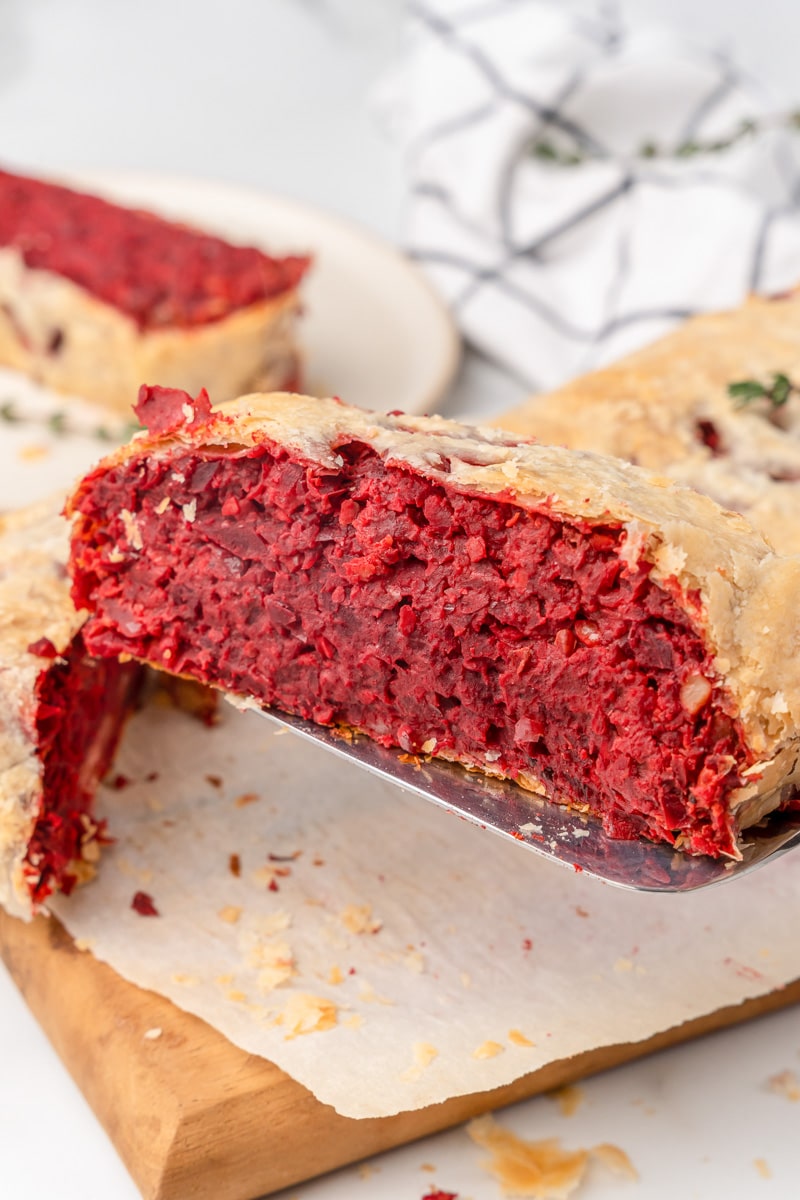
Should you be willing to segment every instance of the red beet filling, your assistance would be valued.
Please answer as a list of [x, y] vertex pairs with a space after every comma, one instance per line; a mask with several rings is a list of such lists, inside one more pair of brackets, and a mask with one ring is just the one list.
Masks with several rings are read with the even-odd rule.
[[[109, 769], [125, 718], [135, 697], [141, 670], [138, 664], [121, 664], [115, 660], [100, 660], [89, 656], [79, 633], [63, 657], [41, 672], [35, 689], [37, 746], [43, 769], [43, 802], [28, 848], [24, 869], [34, 904], [40, 904], [56, 889], [69, 894], [96, 854], [90, 847], [104, 840], [104, 822], [94, 820], [91, 811], [97, 785]], [[50, 658], [38, 648], [31, 651]]]
[[271, 258], [256, 248], [234, 245], [209, 234], [57, 185], [0, 171], [0, 245], [17, 249], [28, 267], [58, 273], [134, 319], [141, 329], [204, 324], [221, 319], [232, 312], [296, 288], [310, 263], [303, 257]]
[[[126, 653], [324, 723], [356, 727], [384, 744], [451, 756], [515, 778], [535, 777], [551, 797], [601, 813], [606, 828], [620, 838], [646, 835], [717, 855], [732, 848], [726, 800], [748, 758], [737, 725], [724, 711], [708, 653], [691, 618], [667, 591], [650, 580], [646, 564], [628, 569], [620, 559], [621, 529], [573, 523], [502, 500], [463, 495], [403, 468], [388, 466], [363, 443], [339, 445], [342, 469], [326, 469], [267, 444], [234, 458], [213, 452], [183, 452], [169, 462], [147, 457], [89, 476], [77, 503], [80, 519], [73, 543], [74, 600], [96, 612], [86, 626], [87, 645], [99, 655]], [[129, 548], [132, 513], [141, 536], [142, 552]]]

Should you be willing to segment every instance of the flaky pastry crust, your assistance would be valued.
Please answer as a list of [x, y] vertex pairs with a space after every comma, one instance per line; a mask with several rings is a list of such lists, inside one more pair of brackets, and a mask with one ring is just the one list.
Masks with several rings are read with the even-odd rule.
[[60, 654], [65, 651], [85, 621], [86, 613], [76, 612], [69, 595], [69, 582], [65, 568], [68, 552], [68, 526], [61, 513], [64, 497], [60, 495], [33, 507], [0, 517], [0, 688], [3, 694], [0, 709], [0, 904], [13, 915], [29, 918], [32, 911], [30, 891], [23, 877], [23, 862], [42, 801], [42, 764], [37, 755], [35, 716], [35, 684], [48, 663], [27, 648], [45, 636]]
[[753, 297], [736, 310], [695, 317], [667, 336], [611, 366], [579, 378], [547, 396], [533, 397], [498, 420], [505, 428], [554, 444], [619, 456], [710, 495], [723, 506], [742, 513], [781, 553], [800, 553], [800, 396], [794, 394], [776, 410], [765, 399], [744, 403], [729, 394], [729, 385], [749, 380], [769, 386], [777, 372], [800, 385], [800, 290], [774, 298]]

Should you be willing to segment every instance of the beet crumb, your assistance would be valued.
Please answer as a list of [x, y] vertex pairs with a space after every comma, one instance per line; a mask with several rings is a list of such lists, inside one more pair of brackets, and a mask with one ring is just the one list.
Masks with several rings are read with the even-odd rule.
[[458, 1200], [458, 1194], [437, 1189], [430, 1191], [423, 1196], [422, 1200]]
[[713, 456], [718, 456], [723, 452], [720, 434], [717, 428], [713, 422], [709, 420], [697, 420], [695, 428], [697, 440], [706, 446], [711, 452]]
[[234, 853], [229, 855], [229, 871], [234, 877], [239, 878], [241, 874], [241, 863], [240, 856]]
[[36, 656], [51, 660], [58, 657], [58, 651], [52, 642], [46, 637], [42, 637], [28, 645], [27, 652]]
[[160, 915], [151, 896], [147, 892], [139, 891], [132, 897], [131, 908], [140, 915], [150, 917]]
[[126, 776], [120, 773], [118, 773], [108, 780], [108, 786], [115, 790], [122, 790], [129, 786], [131, 780]]
[[151, 435], [156, 436], [171, 433], [181, 427], [193, 429], [206, 423], [211, 415], [210, 401], [206, 389], [202, 388], [195, 399], [183, 390], [142, 384], [134, 410], [138, 419], [148, 430]]

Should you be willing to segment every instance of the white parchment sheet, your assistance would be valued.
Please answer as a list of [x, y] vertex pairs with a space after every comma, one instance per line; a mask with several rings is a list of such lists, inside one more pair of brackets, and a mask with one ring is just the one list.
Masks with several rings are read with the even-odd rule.
[[[184, 713], [151, 705], [132, 719], [115, 765], [119, 786], [103, 788], [98, 806], [117, 842], [104, 853], [96, 881], [51, 906], [80, 944], [134, 983], [158, 992], [212, 1024], [243, 1049], [268, 1058], [348, 1117], [373, 1117], [427, 1105], [454, 1095], [496, 1087], [549, 1062], [603, 1045], [643, 1039], [682, 1021], [768, 991], [800, 976], [800, 857], [791, 855], [741, 880], [686, 896], [626, 893], [574, 874], [384, 784], [252, 713], [240, 714], [223, 705], [222, 722], [211, 730]], [[130, 906], [137, 891], [151, 898], [159, 915], [143, 916]]]

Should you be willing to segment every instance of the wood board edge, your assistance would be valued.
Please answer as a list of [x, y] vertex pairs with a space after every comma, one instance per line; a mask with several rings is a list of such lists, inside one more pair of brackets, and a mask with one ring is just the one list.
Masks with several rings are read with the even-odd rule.
[[[89, 1103], [146, 1200], [251, 1200], [452, 1126], [488, 1110], [504, 1106], [710, 1032], [762, 1015], [800, 1001], [800, 980], [765, 995], [709, 1013], [637, 1043], [605, 1047], [550, 1064], [501, 1088], [455, 1097], [427, 1108], [364, 1121], [342, 1117], [271, 1063], [240, 1050], [203, 1021], [180, 1010], [165, 998], [135, 987], [75, 945], [58, 921], [41, 917], [28, 924], [0, 913], [0, 954], [33, 1013]], [[144, 1038], [147, 1030], [161, 1029], [158, 1038]]]

